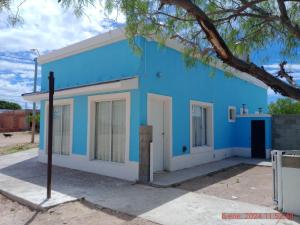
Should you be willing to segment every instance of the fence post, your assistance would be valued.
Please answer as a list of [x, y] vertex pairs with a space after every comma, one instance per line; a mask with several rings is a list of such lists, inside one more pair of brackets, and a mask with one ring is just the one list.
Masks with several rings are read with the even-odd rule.
[[151, 172], [150, 168], [151, 164], [150, 149], [150, 145], [152, 141], [152, 126], [140, 126], [139, 133], [139, 182], [144, 183], [148, 183], [150, 182]]

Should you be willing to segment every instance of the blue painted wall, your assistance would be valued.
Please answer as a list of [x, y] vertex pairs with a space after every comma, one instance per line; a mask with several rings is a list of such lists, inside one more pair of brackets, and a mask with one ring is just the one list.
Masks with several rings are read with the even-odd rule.
[[73, 144], [72, 142], [73, 148], [73, 153], [75, 154], [86, 155], [87, 144], [87, 140], [88, 110], [88, 97], [86, 96], [77, 96], [75, 97], [74, 98], [74, 102], [73, 123]]
[[44, 148], [45, 143], [44, 136], [44, 129], [45, 129], [44, 125], [45, 117], [45, 101], [41, 101], [40, 104], [40, 132], [39, 145], [39, 149], [43, 150]]
[[[228, 106], [236, 106], [238, 113], [243, 104], [246, 104], [250, 114], [256, 112], [260, 106], [265, 112], [267, 109], [267, 90], [240, 79], [226, 76], [222, 70], [214, 69], [200, 62], [197, 66], [190, 69], [186, 68], [181, 53], [169, 48], [161, 48], [154, 42], [146, 42], [145, 46], [144, 55], [146, 59], [146, 67], [144, 76], [141, 77], [140, 85], [141, 93], [141, 122], [146, 124], [147, 112], [147, 93], [153, 93], [172, 96], [173, 100], [173, 155], [177, 156], [183, 154], [182, 149], [183, 145], [190, 147], [190, 100], [196, 100], [206, 102], [214, 103], [214, 145], [215, 149], [229, 148], [235, 146], [235, 124], [228, 122]], [[155, 76], [160, 72], [160, 77]], [[241, 132], [246, 128], [241, 128]], [[211, 77], [212, 71], [214, 75]], [[185, 153], [189, 154], [189, 150]]]
[[[238, 126], [241, 132], [248, 132], [248, 127], [243, 123], [228, 123], [228, 106], [236, 106], [238, 111], [242, 104], [246, 104], [250, 113], [254, 113], [260, 107], [267, 111], [267, 90], [234, 77], [229, 78], [225, 76], [224, 72], [200, 63], [195, 67], [187, 69], [183, 61], [182, 54], [172, 49], [159, 47], [157, 43], [138, 38], [138, 42], [144, 50], [141, 56], [135, 55], [128, 45], [127, 41], [122, 41], [60, 60], [48, 63], [42, 66], [42, 91], [47, 90], [48, 74], [51, 69], [55, 72], [55, 88], [57, 89], [118, 79], [124, 77], [139, 76], [140, 89], [130, 91], [131, 95], [130, 153], [130, 160], [138, 162], [139, 154], [139, 137], [138, 132], [140, 124], [147, 124], [147, 93], [153, 93], [172, 96], [173, 100], [173, 156], [182, 155], [182, 145], [188, 146], [188, 150], [185, 154], [189, 154], [190, 138], [190, 100], [209, 102], [214, 104], [214, 145], [216, 149], [236, 147], [236, 130]], [[87, 96], [74, 96], [73, 147], [73, 154], [86, 155], [87, 139]], [[40, 149], [44, 148], [43, 112], [45, 107], [41, 103], [41, 124]], [[249, 145], [245, 140], [244, 146]], [[160, 77], [155, 75], [160, 72]], [[215, 76], [209, 76], [213, 72]]]
[[271, 129], [271, 117], [256, 117], [258, 116], [253, 117], [249, 116], [250, 117], [241, 117], [237, 118], [235, 125], [234, 137], [236, 137], [232, 140], [234, 141], [233, 145], [234, 147], [249, 148], [251, 147], [251, 121], [254, 120], [264, 120], [265, 122], [265, 141], [266, 149], [271, 149], [272, 147], [272, 141], [271, 136], [272, 138]]
[[[45, 91], [48, 90], [48, 77], [49, 71], [55, 71], [55, 88], [58, 89], [102, 82], [128, 77], [134, 76], [140, 73], [141, 59], [138, 55], [134, 54], [127, 41], [126, 40], [88, 51], [82, 53], [58, 60], [42, 65], [41, 91]], [[136, 42], [139, 43], [140, 39]]]
[[[48, 77], [49, 71], [55, 71], [55, 89], [60, 89], [108, 81], [140, 75], [144, 70], [144, 64], [141, 56], [135, 55], [126, 40], [105, 46], [52, 62], [42, 65], [41, 91], [48, 91]], [[73, 154], [86, 155], [87, 149], [87, 130], [88, 96], [84, 95], [82, 96], [74, 96], [73, 135]], [[138, 161], [139, 156], [138, 145], [139, 138], [138, 131], [140, 123], [139, 108], [139, 89], [131, 91], [131, 113], [130, 136], [130, 149], [131, 149], [129, 157], [131, 161]], [[44, 100], [41, 103], [41, 110], [40, 149], [44, 149]], [[143, 39], [137, 38], [137, 43], [143, 43]]]
[[[73, 124], [73, 141], [72, 145], [73, 145], [72, 153], [80, 155], [87, 155], [87, 140], [88, 118], [88, 95], [83, 95], [81, 96], [73, 96], [74, 101]], [[131, 99], [130, 120], [131, 118], [130, 129], [130, 148], [131, 150], [129, 154], [129, 159], [132, 161], [138, 161], [139, 157], [139, 149], [138, 151], [139, 143], [139, 97], [139, 90], [130, 90]], [[44, 107], [45, 103], [46, 102], [42, 101], [41, 106], [41, 120], [40, 126], [41, 124], [40, 135], [40, 150], [44, 149], [45, 145], [44, 134]], [[108, 92], [104, 94], [109, 94], [113, 92]], [[92, 95], [98, 95], [96, 93]]]

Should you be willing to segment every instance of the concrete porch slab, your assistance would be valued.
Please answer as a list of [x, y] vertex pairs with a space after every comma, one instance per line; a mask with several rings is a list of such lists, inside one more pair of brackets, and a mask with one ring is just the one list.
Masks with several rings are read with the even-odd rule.
[[[181, 225], [185, 224], [194, 225], [219, 224], [230, 224], [245, 225], [250, 223], [255, 225], [262, 224], [294, 224], [298, 224], [297, 222], [284, 220], [279, 221], [275, 220], [222, 220], [222, 212], [233, 213], [278, 213], [274, 209], [247, 203], [223, 199], [207, 195], [187, 191], [175, 188], [158, 188], [136, 184], [121, 180], [102, 176], [95, 174], [53, 166], [53, 199], [55, 203], [81, 198], [98, 206], [107, 208], [139, 217], [161, 224], [168, 225]], [[45, 195], [46, 169], [46, 165], [37, 161], [37, 153], [32, 151], [21, 153], [17, 153], [4, 157], [0, 157], [0, 190], [4, 190], [8, 193], [19, 197], [34, 204], [38, 204], [42, 203], [40, 207], [48, 207], [42, 202]]]
[[[45, 176], [45, 171], [34, 171], [35, 169], [29, 164], [23, 166], [24, 172], [17, 169], [17, 165], [15, 171], [8, 169], [11, 164], [16, 165], [24, 161], [31, 160], [37, 155], [37, 149], [33, 149], [31, 150], [22, 152], [4, 156], [0, 156], [0, 171], [6, 171], [6, 173], [0, 173], [0, 193], [31, 208], [39, 210], [44, 210], [51, 207], [64, 203], [77, 200], [77, 198], [72, 196], [55, 191], [52, 191], [52, 195], [51, 199], [46, 199], [46, 182], [43, 186], [35, 184], [35, 182], [30, 181], [36, 179], [40, 176]], [[30, 177], [28, 172], [32, 172]], [[27, 181], [24, 180], [26, 177]]]
[[272, 163], [268, 161], [257, 159], [244, 158], [236, 157], [226, 159], [222, 160], [208, 163], [204, 164], [194, 167], [175, 171], [169, 172], [163, 172], [155, 173], [152, 185], [156, 187], [170, 187], [175, 186], [183, 182], [197, 177], [206, 175], [224, 169], [244, 163], [245, 164], [264, 166], [272, 166]]

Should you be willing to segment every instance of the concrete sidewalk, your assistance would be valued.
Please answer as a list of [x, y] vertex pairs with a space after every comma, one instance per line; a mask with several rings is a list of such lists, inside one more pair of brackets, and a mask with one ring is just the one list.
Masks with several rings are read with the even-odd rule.
[[[4, 191], [25, 201], [45, 207], [67, 201], [72, 201], [79, 198], [84, 198], [91, 203], [135, 216], [138, 216], [160, 224], [172, 225], [231, 224], [248, 224], [249, 221], [253, 224], [274, 224], [278, 221], [275, 220], [222, 220], [221, 216], [223, 212], [230, 213], [247, 213], [251, 212], [264, 213], [276, 213], [274, 209], [241, 202], [222, 199], [211, 196], [186, 191], [174, 188], [158, 188], [135, 184], [125, 181], [69, 169], [57, 167], [54, 167], [53, 174], [53, 182], [54, 196], [52, 202], [45, 203], [46, 165], [37, 162], [37, 154], [36, 150], [30, 151], [0, 157], [0, 190]], [[292, 221], [282, 220], [277, 224], [299, 224]]]
[[[59, 192], [55, 191], [52, 192], [52, 198], [49, 200], [46, 199], [46, 169], [45, 165], [39, 165], [36, 158], [38, 149], [33, 149], [27, 151], [6, 155], [0, 157], [0, 193], [6, 196], [14, 199], [26, 205], [39, 210], [58, 205], [62, 203], [78, 200], [73, 196]], [[44, 178], [39, 182], [36, 181], [42, 177]], [[56, 171], [59, 168], [55, 168]]]
[[258, 159], [245, 158], [237, 157], [233, 157], [222, 160], [212, 162], [193, 167], [171, 172], [160, 172], [154, 174], [154, 179], [152, 183], [155, 187], [170, 187], [175, 186], [183, 182], [197, 177], [206, 175], [210, 173], [216, 172], [227, 168], [241, 164], [248, 164], [256, 166], [272, 166], [272, 162]]

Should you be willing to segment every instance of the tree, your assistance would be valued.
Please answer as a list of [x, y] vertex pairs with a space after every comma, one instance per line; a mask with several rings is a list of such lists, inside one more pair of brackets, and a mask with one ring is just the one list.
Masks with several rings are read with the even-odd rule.
[[[126, 16], [126, 32], [132, 45], [136, 50], [135, 39], [135, 35], [142, 35], [148, 37], [154, 37], [163, 44], [168, 39], [176, 39], [185, 45], [185, 59], [190, 64], [194, 64], [198, 60], [203, 60], [207, 61], [217, 58], [224, 62], [225, 64], [256, 78], [260, 80], [277, 92], [285, 96], [300, 100], [300, 89], [290, 72], [286, 70], [287, 61], [284, 61], [279, 64], [279, 69], [276, 74], [272, 74], [264, 69], [261, 65], [257, 65], [242, 58], [241, 56], [256, 50], [262, 49], [272, 42], [281, 43], [282, 54], [288, 57], [292, 56], [297, 57], [299, 53], [300, 41], [300, 0], [221, 0], [118, 0], [104, 0], [106, 10], [109, 14], [114, 10], [121, 12]], [[72, 7], [77, 12], [92, 4], [97, 0], [57, 0], [64, 7]]]
[[35, 130], [39, 131], [40, 117], [40, 113], [37, 113], [35, 116], [35, 117], [31, 114], [33, 113], [30, 113], [27, 118], [27, 122], [32, 126], [33, 119], [34, 117], [35, 119], [35, 125], [37, 129], [34, 130], [37, 131]]
[[20, 105], [16, 103], [6, 101], [2, 100], [0, 100], [0, 109], [6, 109], [15, 110], [22, 109]]
[[275, 102], [270, 104], [269, 107], [269, 113], [273, 115], [277, 115], [292, 114], [300, 114], [300, 102], [298, 102], [289, 98], [281, 98], [283, 99], [279, 99]]

